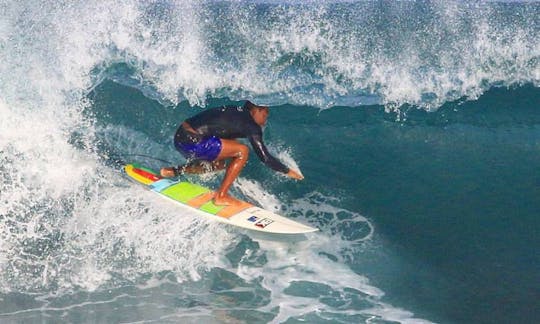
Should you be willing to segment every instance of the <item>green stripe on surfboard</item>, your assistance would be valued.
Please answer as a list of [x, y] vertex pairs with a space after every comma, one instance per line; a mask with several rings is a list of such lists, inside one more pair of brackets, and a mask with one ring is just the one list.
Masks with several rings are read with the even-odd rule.
[[[186, 182], [181, 182], [168, 187], [161, 191], [162, 194], [182, 203], [187, 204], [191, 200], [201, 195], [211, 191], [204, 187]], [[201, 206], [199, 209], [206, 212], [215, 215], [222, 209], [226, 206], [216, 206], [211, 200]]]
[[[160, 191], [160, 193], [170, 198], [180, 202], [186, 204], [191, 200], [201, 195], [211, 191], [210, 189], [194, 184], [186, 182], [179, 182], [164, 189]], [[211, 200], [201, 206], [198, 210], [204, 211], [211, 214], [216, 214], [226, 206], [219, 206], [215, 205]], [[147, 172], [152, 174], [157, 175], [156, 171], [152, 170], [134, 162], [133, 167]]]
[[220, 210], [224, 208], [224, 206], [217, 206], [211, 201], [210, 201], [206, 203], [199, 208], [201, 210], [207, 212], [211, 214], [217, 214]]
[[168, 187], [161, 191], [161, 193], [173, 199], [183, 203], [187, 203], [189, 201], [202, 194], [209, 192], [210, 190], [201, 186], [193, 184], [186, 182], [181, 182]]

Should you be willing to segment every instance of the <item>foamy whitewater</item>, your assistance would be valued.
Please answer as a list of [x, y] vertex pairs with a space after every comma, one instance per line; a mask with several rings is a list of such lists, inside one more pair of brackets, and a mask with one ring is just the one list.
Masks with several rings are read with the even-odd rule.
[[[533, 323], [540, 315], [540, 258], [537, 252], [540, 206], [540, 2], [531, 1], [367, 1], [21, 1], [0, 1], [0, 322], [19, 323], [95, 322], [250, 323]], [[181, 121], [206, 108], [226, 104], [241, 104], [247, 99], [272, 107], [264, 139], [274, 156], [304, 173], [305, 181], [295, 182], [269, 170], [253, 155], [231, 192], [259, 206], [321, 229], [316, 233], [294, 238], [274, 238], [209, 221], [171, 204], [127, 179], [120, 169], [125, 162], [140, 162], [154, 168], [185, 161], [172, 145], [172, 136]], [[220, 185], [222, 173], [187, 178], [210, 188]]]

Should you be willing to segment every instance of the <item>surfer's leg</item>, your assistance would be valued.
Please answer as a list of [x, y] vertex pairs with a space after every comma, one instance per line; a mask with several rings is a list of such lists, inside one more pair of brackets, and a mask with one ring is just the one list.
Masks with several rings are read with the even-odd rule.
[[214, 203], [217, 205], [229, 205], [237, 203], [237, 200], [228, 195], [228, 191], [233, 182], [238, 176], [248, 160], [249, 150], [247, 146], [236, 141], [235, 140], [221, 139], [222, 145], [222, 149], [218, 156], [216, 161], [223, 161], [230, 158], [231, 160], [228, 166], [224, 178], [220, 187], [216, 192], [214, 199]]
[[176, 176], [175, 169], [174, 167], [163, 167], [165, 168], [161, 168], [160, 173], [161, 176], [167, 178]]
[[220, 139], [214, 136], [203, 139], [199, 142], [195, 144], [191, 143], [184, 143], [175, 139], [175, 148], [190, 161], [187, 164], [176, 167], [170, 167], [162, 168], [160, 172], [163, 177], [174, 177], [184, 173], [193, 174], [199, 174], [217, 171], [225, 169], [225, 161], [217, 158], [222, 149], [222, 144]]
[[212, 162], [204, 161], [193, 161], [184, 165], [180, 165], [177, 167], [166, 167], [162, 168], [160, 172], [162, 177], [172, 177], [187, 173], [188, 174], [201, 174], [223, 170], [226, 167], [225, 160], [217, 160]]
[[185, 174], [183, 173], [194, 174], [202, 174], [210, 172], [219, 171], [225, 169], [226, 165], [224, 160], [216, 160], [211, 162], [205, 161], [200, 161], [196, 160], [181, 166], [177, 168], [179, 174]]

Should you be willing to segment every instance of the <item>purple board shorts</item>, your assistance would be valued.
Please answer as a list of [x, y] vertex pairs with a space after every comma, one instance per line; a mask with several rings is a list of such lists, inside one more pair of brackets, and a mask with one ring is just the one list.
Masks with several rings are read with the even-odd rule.
[[212, 136], [204, 139], [197, 143], [193, 144], [190, 143], [188, 144], [177, 142], [175, 141], [174, 145], [178, 151], [188, 159], [192, 159], [210, 161], [215, 161], [221, 151], [222, 147], [221, 141], [218, 137]]

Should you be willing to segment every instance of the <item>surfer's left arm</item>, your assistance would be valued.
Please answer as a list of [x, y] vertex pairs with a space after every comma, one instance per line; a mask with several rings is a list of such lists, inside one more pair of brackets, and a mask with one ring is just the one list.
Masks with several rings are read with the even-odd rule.
[[254, 134], [249, 137], [249, 140], [255, 152], [259, 158], [265, 165], [274, 170], [285, 174], [290, 177], [301, 181], [304, 177], [299, 173], [291, 169], [270, 154], [267, 149], [262, 140], [262, 134]]

